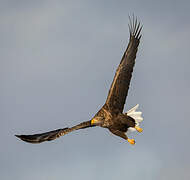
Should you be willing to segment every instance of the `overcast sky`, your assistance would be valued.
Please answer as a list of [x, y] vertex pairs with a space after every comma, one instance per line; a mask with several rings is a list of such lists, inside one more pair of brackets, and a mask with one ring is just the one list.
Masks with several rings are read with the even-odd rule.
[[[86, 0], [71, 1], [61, 0], [36, 0], [32, 1], [22, 0], [0, 0], [0, 123], [0, 180], [51, 180], [55, 179], [82, 180], [88, 179], [93, 180], [117, 179], [150, 180], [190, 180], [190, 159], [189, 155], [190, 149], [189, 133], [190, 123], [189, 111], [190, 94], [190, 52], [189, 45], [190, 39], [189, 35], [190, 31], [190, 0], [162, 0], [158, 1], [144, 0], [98, 0], [94, 1]], [[54, 141], [42, 143], [37, 145], [25, 143], [15, 138], [13, 134], [28, 134], [37, 133], [74, 125], [83, 121], [90, 120], [104, 103], [116, 69], [127, 45], [129, 37], [128, 26], [128, 15], [133, 13], [138, 17], [143, 25], [142, 36], [132, 80], [126, 104], [125, 111], [139, 103], [144, 119], [142, 126], [144, 130], [142, 134], [135, 133], [130, 136], [136, 140], [136, 145], [132, 146], [124, 140], [111, 134], [108, 130], [101, 128], [91, 128], [71, 133]]]

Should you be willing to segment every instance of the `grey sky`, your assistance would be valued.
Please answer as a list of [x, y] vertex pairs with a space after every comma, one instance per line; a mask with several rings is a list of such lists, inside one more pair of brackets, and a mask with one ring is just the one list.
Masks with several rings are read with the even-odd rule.
[[[190, 122], [189, 118], [190, 86], [189, 80], [190, 74], [189, 48], [190, 16], [189, 10], [190, 4], [188, 0], [143, 1], [139, 0], [129, 1], [125, 0], [93, 1], [82, 0], [58, 1], [45, 0], [37, 1], [20, 1], [0, 0], [0, 86], [0, 139], [1, 143], [0, 154], [0, 179], [7, 180], [30, 180], [37, 179], [44, 180], [61, 179], [78, 180], [91, 179], [110, 180], [134, 178], [133, 180], [143, 179], [150, 180], [185, 180], [190, 178], [189, 172], [190, 168], [189, 159], [190, 146], [189, 139], [189, 132]], [[104, 103], [117, 66], [127, 45], [129, 37], [128, 26], [128, 15], [134, 13], [138, 16], [143, 26], [142, 37], [125, 111], [139, 103], [144, 117], [143, 126], [144, 130], [142, 134], [135, 133], [130, 136], [136, 139], [137, 144], [133, 147], [123, 140], [110, 134], [107, 130], [100, 128], [94, 128], [78, 131], [54, 141], [35, 145], [24, 143], [15, 138], [13, 134], [28, 134], [41, 132], [74, 125], [82, 121], [89, 120]]]

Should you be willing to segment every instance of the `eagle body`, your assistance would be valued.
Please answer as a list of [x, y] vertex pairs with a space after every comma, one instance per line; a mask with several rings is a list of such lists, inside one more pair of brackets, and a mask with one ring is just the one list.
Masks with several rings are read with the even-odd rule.
[[113, 119], [113, 123], [114, 122], [112, 126], [109, 127], [109, 129], [116, 129], [123, 132], [127, 132], [127, 131], [129, 127], [134, 128], [136, 124], [135, 125], [135, 120], [131, 117], [123, 114], [119, 114]]
[[104, 128], [112, 129], [116, 129], [117, 128], [124, 132], [126, 132], [129, 127], [135, 127], [135, 119], [134, 119], [126, 114], [121, 113], [115, 114], [111, 114], [110, 111], [106, 110], [104, 105], [104, 107], [103, 107], [95, 116], [93, 119], [99, 118], [100, 116], [101, 121], [102, 122], [98, 125]]
[[123, 111], [131, 80], [137, 52], [141, 37], [141, 33], [142, 27], [135, 17], [133, 16], [132, 21], [130, 17], [129, 18], [130, 21], [129, 26], [130, 37], [128, 45], [124, 53], [119, 65], [117, 69], [112, 83], [105, 103], [99, 111], [95, 115], [90, 121], [86, 121], [72, 127], [59, 129], [43, 133], [31, 135], [15, 135], [24, 141], [31, 143], [40, 143], [46, 141], [50, 141], [76, 130], [97, 126], [109, 129], [110, 132], [126, 140], [131, 144], [135, 144], [134, 139], [129, 139], [126, 133], [130, 130], [137, 130], [138, 132], [142, 132], [142, 128], [139, 127], [139, 123], [144, 119], [141, 116], [143, 112], [136, 111], [139, 105], [138, 104], [127, 112], [125, 114]]

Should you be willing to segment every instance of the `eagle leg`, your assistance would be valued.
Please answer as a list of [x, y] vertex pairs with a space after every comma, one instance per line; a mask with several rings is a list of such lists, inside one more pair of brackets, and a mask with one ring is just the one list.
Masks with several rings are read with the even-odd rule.
[[138, 126], [135, 126], [135, 129], [140, 133], [144, 130]]
[[125, 133], [121, 131], [112, 129], [109, 129], [112, 133], [116, 135], [121, 137], [122, 138], [126, 140], [131, 144], [134, 145], [135, 144], [135, 140], [133, 139], [129, 139]]
[[128, 139], [130, 138], [127, 139], [130, 144], [134, 145], [135, 144], [135, 140], [133, 139]]

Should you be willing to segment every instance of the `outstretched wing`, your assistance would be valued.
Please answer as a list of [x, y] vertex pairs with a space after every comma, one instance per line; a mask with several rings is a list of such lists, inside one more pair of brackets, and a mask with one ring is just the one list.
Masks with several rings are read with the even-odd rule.
[[128, 92], [131, 79], [134, 65], [135, 65], [135, 60], [137, 51], [141, 36], [141, 31], [142, 27], [138, 21], [137, 23], [137, 18], [135, 19], [133, 15], [133, 19], [132, 22], [129, 16], [130, 24], [129, 22], [130, 40], [128, 46], [116, 71], [115, 76], [112, 83], [106, 102], [106, 104], [109, 110], [113, 113], [118, 113], [123, 111], [124, 106], [125, 102]]
[[54, 130], [52, 131], [39, 134], [29, 135], [14, 135], [24, 141], [28, 142], [29, 143], [40, 143], [46, 141], [50, 141], [60, 137], [60, 136], [64, 136], [64, 135], [69, 133], [75, 130], [82, 129], [90, 127], [92, 127], [95, 125], [91, 125], [91, 121], [88, 121], [81, 123], [75, 126], [70, 128], [66, 128]]

